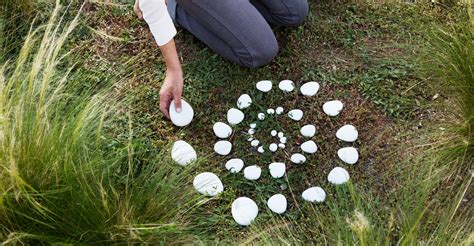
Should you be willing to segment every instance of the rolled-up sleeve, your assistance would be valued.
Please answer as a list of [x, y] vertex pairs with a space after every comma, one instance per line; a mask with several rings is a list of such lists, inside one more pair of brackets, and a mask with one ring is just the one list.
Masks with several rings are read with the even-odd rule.
[[139, 0], [139, 6], [143, 14], [143, 17], [147, 23], [152, 34], [157, 44], [161, 46], [169, 42], [175, 36], [177, 32], [173, 22], [168, 12], [166, 7], [165, 0]]

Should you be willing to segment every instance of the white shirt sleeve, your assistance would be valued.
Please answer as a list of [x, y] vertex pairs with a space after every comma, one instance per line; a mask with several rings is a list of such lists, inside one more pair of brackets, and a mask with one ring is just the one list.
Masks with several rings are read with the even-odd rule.
[[143, 17], [147, 23], [152, 34], [157, 44], [160, 46], [164, 45], [170, 41], [175, 36], [177, 32], [173, 22], [167, 10], [167, 7], [164, 0], [139, 0], [139, 6], [143, 14]]

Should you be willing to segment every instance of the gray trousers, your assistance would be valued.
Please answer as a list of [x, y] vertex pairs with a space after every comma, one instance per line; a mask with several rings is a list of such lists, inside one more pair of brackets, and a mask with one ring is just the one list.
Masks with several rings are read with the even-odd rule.
[[213, 50], [227, 59], [238, 64], [249, 67], [257, 67], [269, 63], [276, 55], [278, 51], [278, 44], [274, 34], [269, 24], [284, 26], [291, 26], [300, 24], [304, 19], [308, 12], [308, 4], [306, 0], [190, 0], [178, 0], [176, 11], [176, 22], [203, 42]]

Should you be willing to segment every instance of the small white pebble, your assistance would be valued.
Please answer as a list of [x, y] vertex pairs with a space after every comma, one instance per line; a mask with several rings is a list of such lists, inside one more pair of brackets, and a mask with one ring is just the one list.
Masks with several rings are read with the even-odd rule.
[[275, 111], [277, 115], [278, 114], [279, 115], [283, 113], [284, 111], [283, 107], [277, 107]]
[[277, 135], [277, 131], [276, 130], [272, 130], [271, 132], [271, 136], [276, 136]]
[[265, 152], [263, 146], [261, 146], [256, 150], [260, 153], [264, 153]]
[[284, 133], [282, 132], [278, 132], [278, 136], [279, 138], [283, 138], [284, 137]]
[[255, 134], [255, 130], [251, 128], [251, 129], [248, 130], [248, 134], [252, 135]]
[[251, 137], [246, 140], [250, 142], [254, 140], [255, 139]]
[[287, 138], [285, 137], [281, 137], [280, 139], [280, 143], [286, 144], [285, 143], [287, 142]]
[[258, 119], [260, 120], [264, 120], [265, 118], [265, 114], [263, 113], [258, 113]]
[[269, 150], [273, 152], [277, 151], [278, 147], [279, 146], [275, 143], [272, 143], [271, 145], [270, 143]]
[[268, 110], [267, 108], [267, 113], [271, 115], [275, 113], [275, 110], [271, 108], [269, 108]]
[[255, 129], [257, 125], [256, 123], [251, 123], [250, 126], [250, 128]]
[[278, 147], [281, 149], [285, 149], [286, 146], [284, 145], [286, 144], [280, 143], [279, 142]]
[[258, 146], [260, 142], [258, 141], [260, 140], [256, 140], [256, 139], [252, 141], [251, 142], [251, 146], [256, 147]]

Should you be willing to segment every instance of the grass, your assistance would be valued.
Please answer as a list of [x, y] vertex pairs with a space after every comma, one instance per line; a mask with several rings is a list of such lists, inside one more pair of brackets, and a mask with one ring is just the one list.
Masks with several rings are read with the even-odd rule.
[[[472, 30], [466, 27], [438, 33], [432, 39], [429, 33], [432, 28], [453, 23], [465, 23], [466, 15], [459, 9], [425, 5], [386, 4], [376, 5], [323, 3], [311, 3], [311, 13], [303, 26], [295, 28], [275, 28], [281, 52], [274, 62], [257, 70], [242, 68], [222, 60], [182, 30], [177, 40], [186, 78], [185, 99], [193, 105], [197, 113], [192, 125], [182, 129], [173, 128], [159, 113], [157, 92], [164, 75], [161, 60], [146, 27], [134, 17], [129, 5], [85, 4], [82, 15], [69, 26], [56, 29], [59, 8], [48, 24], [26, 36], [26, 42], [16, 61], [5, 65], [1, 101], [1, 167], [0, 238], [7, 243], [147, 243], [180, 244], [184, 243], [227, 244], [378, 244], [472, 244], [472, 208], [465, 200], [470, 198], [472, 151], [472, 57]], [[289, 165], [287, 176], [280, 180], [272, 179], [265, 169], [259, 182], [250, 182], [224, 171], [225, 158], [214, 156], [212, 147], [215, 140], [210, 126], [217, 120], [225, 121], [225, 113], [243, 92], [251, 94], [256, 104], [247, 111], [245, 124], [238, 127], [231, 139], [235, 144], [233, 157], [243, 157], [247, 165], [267, 163], [283, 158], [299, 148], [297, 144], [289, 144], [287, 150], [276, 155], [259, 155], [247, 147], [245, 126], [254, 121], [257, 113], [269, 107], [302, 108], [306, 114], [300, 125], [317, 122], [319, 152], [301, 166]], [[345, 146], [334, 138], [334, 132], [344, 123], [356, 124], [361, 138], [352, 145], [359, 149], [362, 157], [357, 165], [346, 167], [351, 175], [351, 184], [331, 187], [326, 180], [327, 173], [336, 165], [345, 165], [335, 157], [334, 149]], [[322, 86], [317, 100], [276, 92], [270, 96], [257, 93], [253, 83], [262, 79], [280, 80], [289, 78], [299, 85], [308, 80], [319, 80]], [[212, 199], [200, 198], [190, 187], [192, 177], [200, 171], [214, 171], [224, 182], [226, 192]], [[254, 198], [260, 209], [260, 215], [250, 228], [236, 226], [230, 214], [232, 200], [242, 195]], [[171, 162], [168, 150], [170, 141], [185, 139], [196, 147], [200, 160], [184, 169]], [[265, 205], [269, 195], [284, 193], [289, 202], [289, 211], [281, 216], [274, 216]], [[321, 185], [329, 195], [323, 204], [309, 204], [302, 201], [300, 194], [306, 187]], [[320, 111], [323, 102], [336, 98], [345, 101], [345, 109], [336, 119], [328, 119]], [[299, 128], [283, 116], [269, 119], [287, 131], [289, 138], [300, 142], [299, 136], [291, 134]], [[440, 74], [423, 73], [424, 50], [430, 47], [427, 68]], [[452, 115], [444, 103], [458, 106]], [[259, 137], [269, 142], [265, 133], [259, 132]]]

